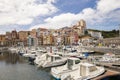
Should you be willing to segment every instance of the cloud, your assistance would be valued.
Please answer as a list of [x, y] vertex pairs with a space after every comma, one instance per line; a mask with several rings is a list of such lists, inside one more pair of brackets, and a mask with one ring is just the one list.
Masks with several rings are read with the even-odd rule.
[[48, 18], [43, 21], [46, 23], [38, 25], [37, 25], [30, 28], [31, 29], [42, 27], [47, 28], [56, 29], [66, 26], [70, 26], [71, 25], [71, 21], [74, 17], [75, 20], [76, 15], [75, 14], [67, 13], [66, 14], [62, 14], [58, 16], [56, 16], [52, 18]]
[[56, 3], [58, 1], [56, 0], [48, 0], [47, 3]]
[[21, 0], [0, 0], [0, 25], [6, 25], [15, 24], [24, 25], [31, 24], [33, 22], [34, 18], [38, 17], [39, 16], [43, 16], [50, 15], [54, 13], [58, 10], [52, 3], [55, 3], [55, 0], [45, 0], [47, 1], [43, 0], [39, 1], [40, 0], [23, 0], [25, 1]]
[[84, 9], [80, 12], [76, 14], [72, 13], [65, 13], [52, 17], [47, 18], [45, 19], [43, 24], [39, 24], [31, 27], [30, 29], [42, 27], [49, 28], [59, 28], [67, 26], [70, 26], [74, 24], [81, 19], [87, 20], [86, 21], [88, 25], [93, 25], [93, 26], [97, 24], [101, 24], [107, 22], [105, 23], [109, 22], [107, 20], [111, 19], [113, 20], [120, 21], [120, 17], [118, 17], [118, 16], [120, 12], [120, 0], [100, 0], [96, 2], [96, 6], [93, 8], [86, 8]]
[[104, 14], [108, 13], [117, 9], [120, 8], [120, 0], [100, 0], [97, 5], [97, 10]]

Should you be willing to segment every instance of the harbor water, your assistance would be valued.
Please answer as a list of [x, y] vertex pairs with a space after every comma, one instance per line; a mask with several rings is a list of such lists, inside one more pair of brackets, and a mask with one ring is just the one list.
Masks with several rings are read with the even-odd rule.
[[16, 54], [6, 53], [2, 53], [4, 54], [0, 54], [0, 80], [53, 80], [51, 75], [50, 74], [49, 70], [38, 69], [35, 65], [30, 65], [27, 60], [20, 56]]

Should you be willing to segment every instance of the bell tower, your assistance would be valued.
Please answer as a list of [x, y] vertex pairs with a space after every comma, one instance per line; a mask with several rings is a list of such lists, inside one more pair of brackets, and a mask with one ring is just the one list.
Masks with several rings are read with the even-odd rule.
[[76, 24], [78, 29], [79, 29], [79, 35], [84, 35], [85, 34], [86, 26], [86, 22], [82, 19]]

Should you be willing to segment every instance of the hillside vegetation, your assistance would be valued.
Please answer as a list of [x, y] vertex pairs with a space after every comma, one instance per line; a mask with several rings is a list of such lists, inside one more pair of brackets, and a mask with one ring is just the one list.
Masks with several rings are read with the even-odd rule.
[[106, 38], [118, 37], [119, 35], [119, 30], [115, 30], [107, 31], [99, 30], [87, 29], [89, 30], [97, 32], [101, 32], [103, 37]]

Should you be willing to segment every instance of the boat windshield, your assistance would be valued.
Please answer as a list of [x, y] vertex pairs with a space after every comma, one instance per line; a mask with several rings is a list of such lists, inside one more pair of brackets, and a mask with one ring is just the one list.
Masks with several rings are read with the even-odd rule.
[[75, 60], [75, 64], [79, 64], [80, 62], [80, 60]]
[[35, 54], [37, 52], [33, 52], [30, 54]]
[[46, 59], [47, 59], [51, 56], [48, 55], [46, 55]]
[[62, 58], [58, 57], [55, 57], [55, 60], [60, 60]]
[[92, 67], [89, 67], [89, 72], [93, 72], [97, 70], [98, 69], [94, 66], [90, 66]]

